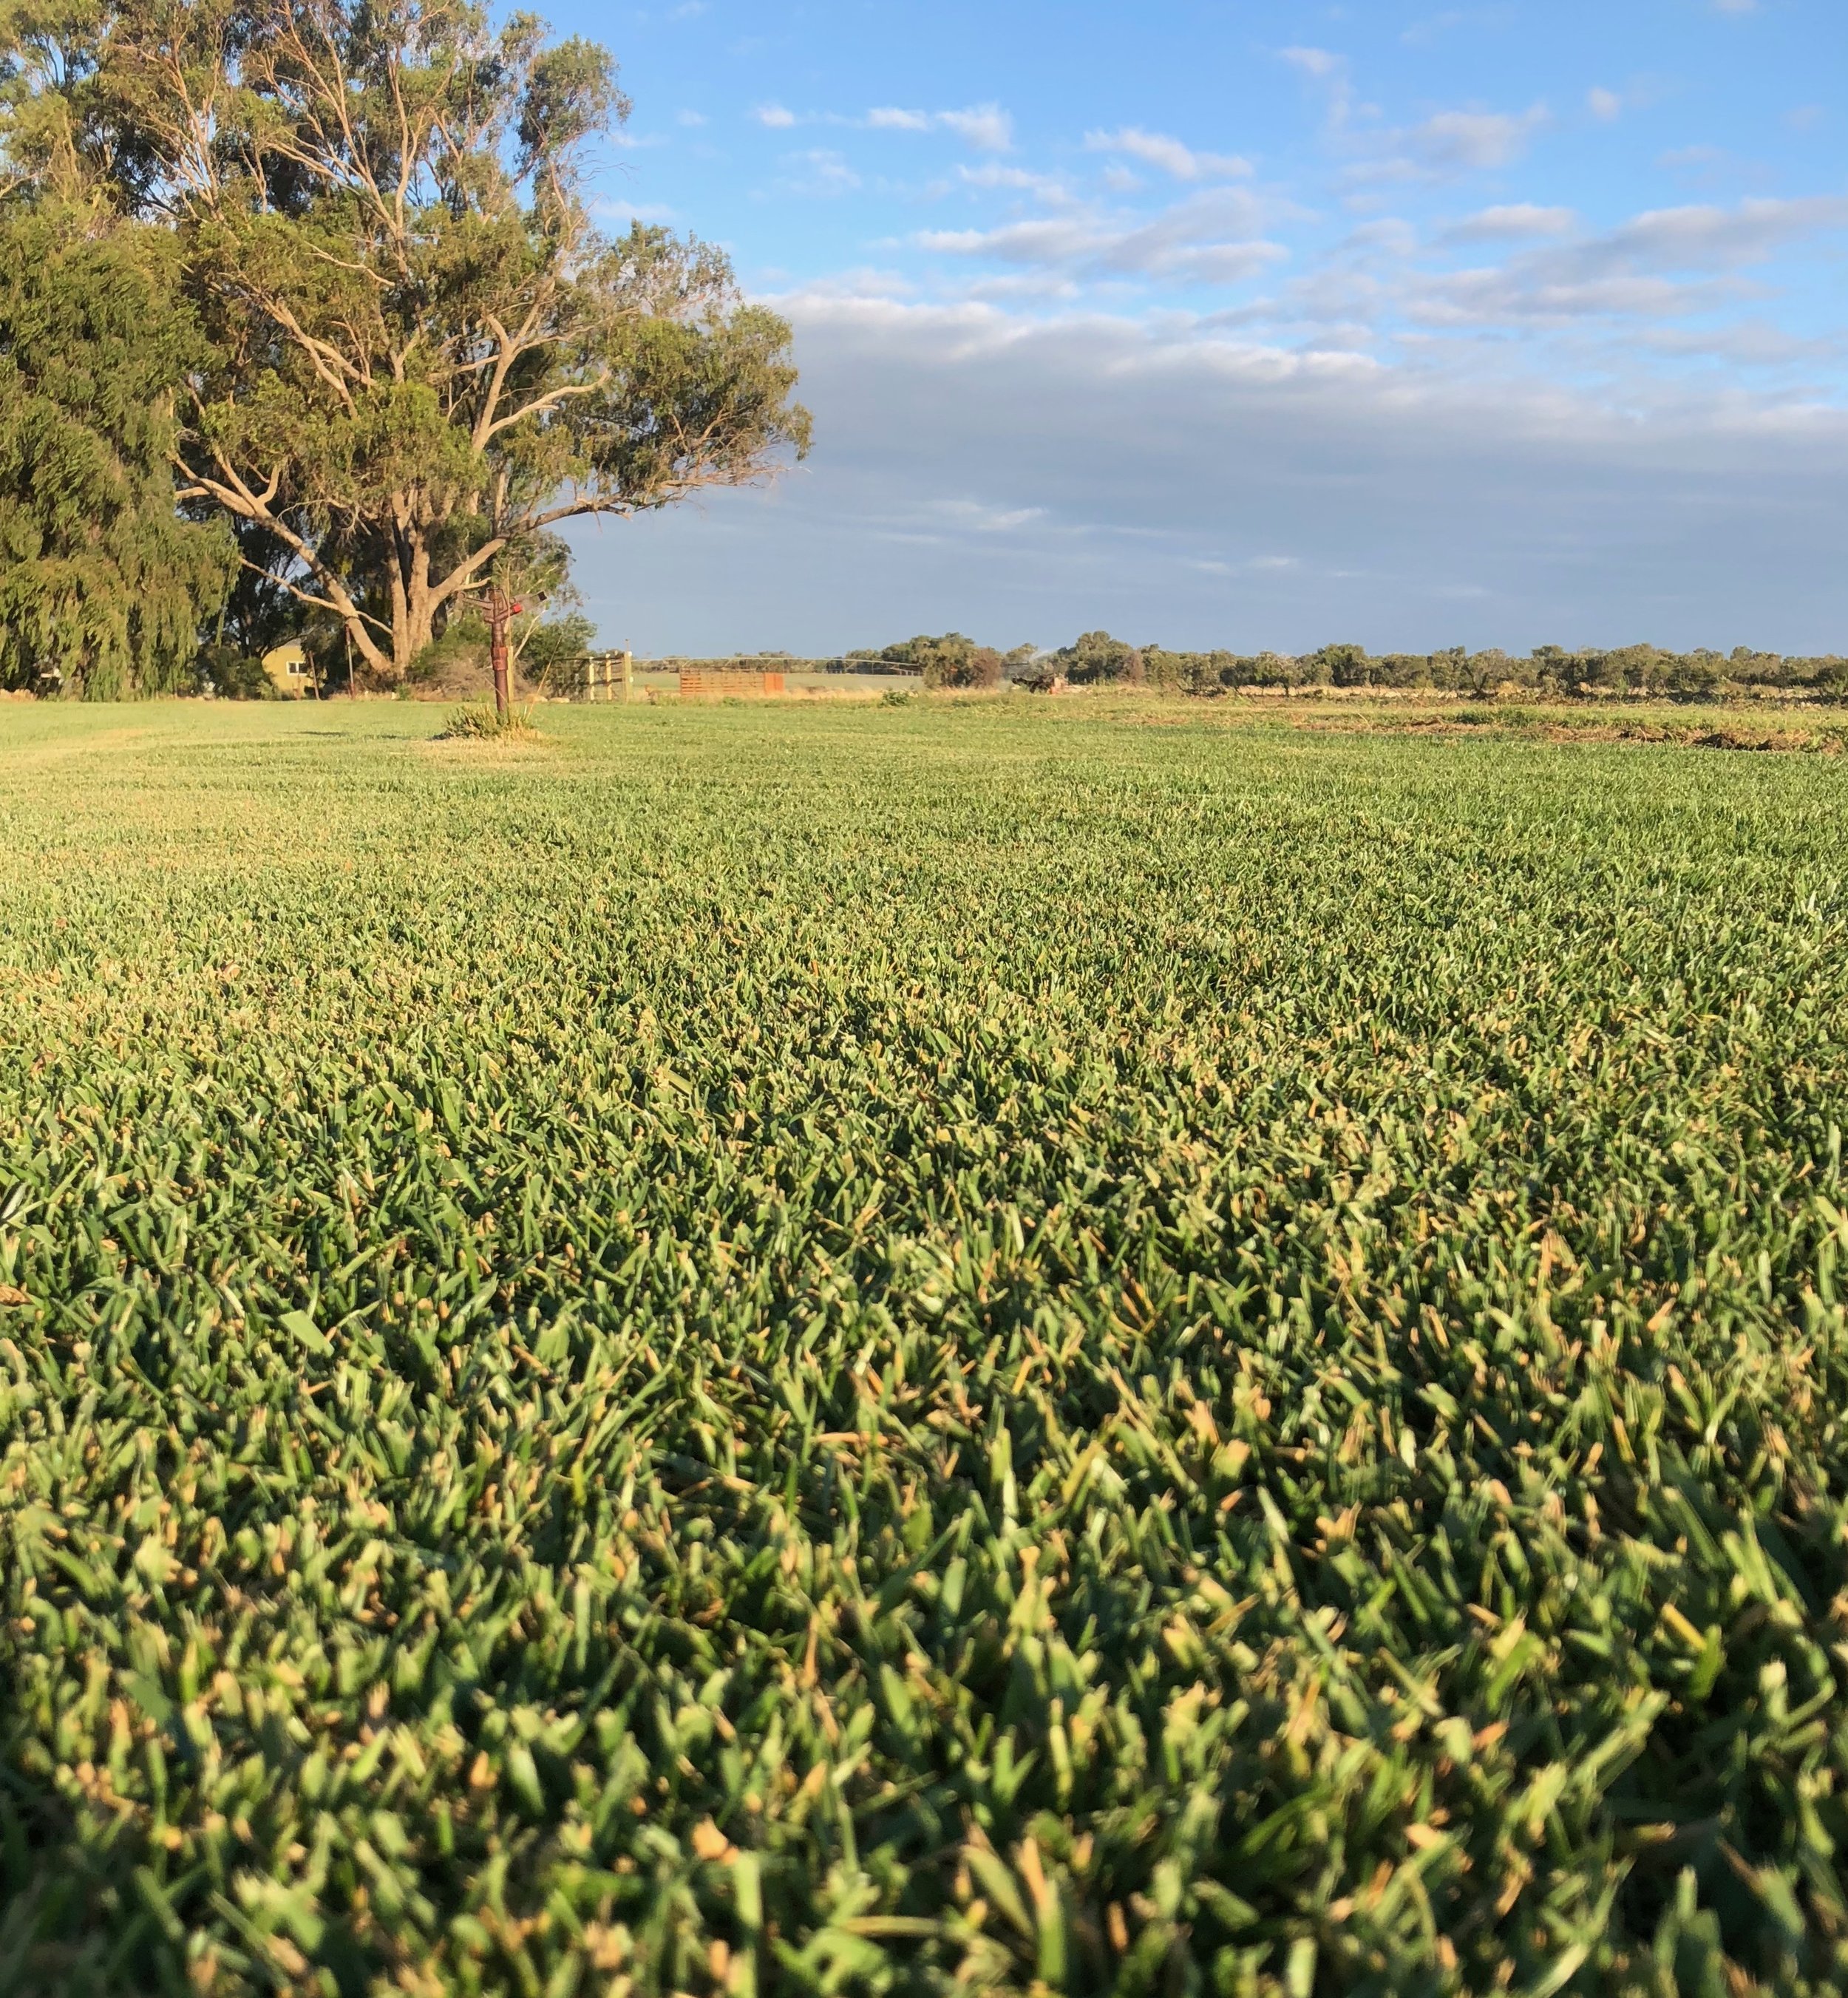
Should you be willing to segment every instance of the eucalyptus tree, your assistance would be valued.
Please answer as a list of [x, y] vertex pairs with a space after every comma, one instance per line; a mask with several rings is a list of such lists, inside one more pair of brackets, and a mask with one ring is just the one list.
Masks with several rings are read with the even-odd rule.
[[809, 442], [784, 321], [741, 297], [726, 258], [712, 247], [637, 223], [611, 238], [596, 229], [586, 182], [601, 139], [628, 113], [608, 54], [520, 14], [497, 27], [472, 0], [121, 0], [105, 28], [85, 116], [128, 206], [172, 225], [207, 347], [186, 378], [174, 453], [181, 501], [216, 511], [291, 551], [286, 586], [300, 603], [337, 617], [375, 676], [400, 679], [450, 613], [481, 592], [499, 560], [576, 517], [631, 513], [761, 476]]

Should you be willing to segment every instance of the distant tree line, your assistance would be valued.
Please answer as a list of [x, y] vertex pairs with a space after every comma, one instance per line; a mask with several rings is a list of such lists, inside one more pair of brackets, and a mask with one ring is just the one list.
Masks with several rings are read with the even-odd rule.
[[1028, 644], [1004, 653], [992, 647], [979, 645], [961, 633], [952, 632], [937, 637], [921, 635], [876, 650], [855, 651], [829, 663], [841, 671], [917, 673], [927, 688], [993, 688], [1021, 675], [1037, 656], [1037, 648]]
[[1487, 697], [1499, 690], [1518, 689], [1555, 698], [1582, 699], [1631, 695], [1698, 700], [1734, 689], [1775, 689], [1839, 698], [1848, 694], [1848, 660], [1837, 656], [1789, 658], [1741, 647], [1726, 655], [1706, 648], [1678, 653], [1643, 643], [1606, 650], [1541, 645], [1523, 658], [1494, 648], [1473, 652], [1459, 646], [1430, 653], [1371, 655], [1358, 644], [1335, 644], [1300, 656], [1172, 652], [1158, 646], [1138, 648], [1118, 676], [1140, 675], [1147, 684], [1207, 694], [1243, 687], [1434, 690]]
[[1848, 700], [1848, 659], [1836, 655], [1794, 658], [1746, 648], [1674, 652], [1642, 643], [1604, 651], [1542, 645], [1521, 658], [1496, 648], [1473, 652], [1461, 646], [1428, 653], [1371, 654], [1358, 644], [1333, 644], [1303, 655], [1173, 650], [1154, 644], [1136, 645], [1095, 630], [1054, 651], [1022, 645], [1004, 654], [955, 633], [849, 653], [829, 664], [841, 670], [920, 672], [928, 687], [993, 687], [1007, 681], [1038, 688], [1123, 684], [1207, 697], [1247, 688], [1290, 692], [1315, 688], [1428, 690], [1486, 698], [1503, 690], [1522, 690], [1553, 698], [1588, 699], [1634, 696], [1690, 700], [1714, 697], [1731, 690], [1774, 690], [1833, 700]]

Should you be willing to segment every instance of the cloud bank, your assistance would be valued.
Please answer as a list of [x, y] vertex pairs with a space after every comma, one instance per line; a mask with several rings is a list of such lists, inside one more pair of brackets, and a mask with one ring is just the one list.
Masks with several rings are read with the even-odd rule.
[[765, 642], [762, 603], [793, 599], [807, 607], [778, 621], [776, 643], [818, 652], [945, 624], [946, 603], [994, 640], [1055, 641], [1100, 623], [1138, 641], [1301, 649], [1345, 634], [1380, 648], [1552, 642], [1756, 643], [1800, 652], [1839, 644], [1839, 599], [1818, 595], [1814, 578], [1832, 572], [1848, 482], [1848, 413], [1809, 405], [1664, 394], [1643, 410], [1544, 384], [1473, 383], [1352, 355], [1297, 354], [1195, 323], [1158, 328], [1083, 311], [1028, 322], [990, 305], [952, 306], [803, 293], [779, 302], [795, 320], [825, 448], [769, 496], [726, 496], [696, 516], [661, 517], [610, 531], [599, 563], [648, 578], [651, 602], [689, 593], [668, 632], [633, 617], [632, 643], [717, 648]]
[[[1848, 337], [1838, 311], [1848, 193], [1818, 148], [1807, 67], [1756, 130], [1787, 149], [1781, 177], [1751, 159], [1749, 121], [1689, 125], [1683, 85], [1646, 67], [1647, 44], [1601, 29], [1575, 50], [1536, 16], [1494, 2], [1416, 22], [1390, 40], [1421, 53], [1394, 67], [1350, 16], [1325, 17], [1349, 45], [1244, 48], [1257, 81], [1235, 116], [1214, 95], [1032, 90], [1011, 102], [961, 92], [881, 100], [904, 66], [826, 99], [820, 66], [769, 78], [732, 119], [759, 162], [751, 224], [782, 240], [755, 287], [790, 315], [818, 441], [813, 461], [777, 486], [596, 537], [612, 610], [638, 593], [663, 608], [641, 645], [833, 648], [929, 626], [1052, 641], [1097, 623], [1173, 644], [1305, 648], [1342, 634], [1373, 645], [1747, 641], [1791, 651], [1848, 650], [1848, 576], [1835, 548], [1848, 481]], [[1774, 9], [1687, 5], [1719, 84], [1774, 30]], [[1430, 57], [1522, 33], [1545, 61]]]

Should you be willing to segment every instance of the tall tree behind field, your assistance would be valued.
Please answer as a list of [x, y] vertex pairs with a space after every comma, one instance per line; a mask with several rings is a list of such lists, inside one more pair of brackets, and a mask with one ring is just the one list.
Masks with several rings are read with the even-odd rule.
[[189, 682], [199, 624], [223, 601], [235, 560], [224, 527], [188, 523], [176, 514], [172, 458], [178, 434], [174, 396], [186, 367], [198, 359], [198, 330], [177, 297], [178, 246], [168, 231], [112, 223], [96, 208], [53, 199], [19, 202], [0, 214], [0, 686], [106, 699], [174, 690]]
[[518, 14], [498, 29], [468, 0], [120, 0], [100, 46], [92, 126], [128, 203], [172, 220], [212, 352], [192, 375], [178, 448], [183, 498], [223, 513], [293, 551], [297, 600], [338, 618], [375, 677], [396, 681], [499, 562], [566, 518], [658, 507], [702, 487], [753, 479], [808, 439], [782, 321], [740, 299], [724, 257], [709, 247], [641, 225], [611, 241], [596, 232], [581, 186], [601, 133], [627, 112], [606, 53], [582, 40], [547, 44], [541, 23]]

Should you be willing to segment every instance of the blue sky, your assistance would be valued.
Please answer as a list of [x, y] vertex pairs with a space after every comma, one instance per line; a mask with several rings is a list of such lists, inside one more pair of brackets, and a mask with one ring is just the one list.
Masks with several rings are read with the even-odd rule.
[[579, 582], [606, 638], [640, 650], [831, 649], [955, 627], [997, 644], [1055, 644], [1100, 624], [1138, 641], [1299, 650], [1340, 638], [1386, 648], [1633, 641], [1848, 652], [1848, 9], [1835, 0], [1500, 0], [1472, 5], [1145, 0], [1138, 6], [1023, 0], [688, 0], [647, 8], [555, 7], [551, 18], [613, 49], [636, 109], [598, 188], [613, 226], [634, 212], [723, 243], [746, 287], [789, 316], [817, 434], [811, 459], [772, 486], [580, 534]]

